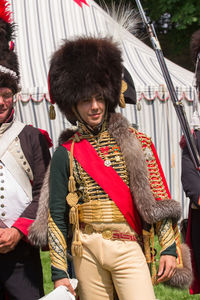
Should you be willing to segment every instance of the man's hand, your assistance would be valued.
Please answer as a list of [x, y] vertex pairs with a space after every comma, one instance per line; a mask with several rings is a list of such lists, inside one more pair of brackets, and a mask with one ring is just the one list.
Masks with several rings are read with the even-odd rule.
[[8, 228], [0, 229], [0, 253], [3, 254], [7, 253], [13, 250], [17, 244], [23, 236], [23, 234], [17, 229], [13, 227], [14, 228]]
[[76, 295], [76, 294], [71, 284], [70, 283], [69, 279], [67, 278], [61, 278], [63, 279], [56, 280], [54, 283], [54, 288], [56, 288], [61, 285], [66, 286], [72, 295], [73, 294], [75, 297]]
[[169, 255], [162, 255], [160, 259], [159, 266], [159, 270], [157, 275], [158, 277], [157, 281], [158, 283], [162, 282], [167, 281], [174, 275], [176, 267], [176, 257]]

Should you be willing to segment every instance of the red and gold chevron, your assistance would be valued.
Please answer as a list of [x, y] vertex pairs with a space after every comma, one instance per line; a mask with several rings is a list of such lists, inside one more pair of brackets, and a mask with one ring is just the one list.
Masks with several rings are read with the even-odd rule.
[[169, 199], [171, 199], [171, 197], [166, 180], [165, 176], [160, 163], [155, 147], [151, 140], [152, 139], [148, 137], [144, 134], [137, 131], [133, 129], [134, 130], [132, 130], [140, 142], [144, 153], [148, 153], [148, 155], [146, 158], [146, 160], [149, 172], [149, 178], [151, 189], [156, 200]]

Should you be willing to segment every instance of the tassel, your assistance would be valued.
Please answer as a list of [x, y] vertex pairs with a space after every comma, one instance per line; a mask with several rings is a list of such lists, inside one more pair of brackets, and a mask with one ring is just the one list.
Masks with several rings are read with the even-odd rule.
[[69, 216], [69, 220], [70, 224], [76, 224], [76, 211], [75, 207], [72, 207], [70, 210]]
[[50, 120], [55, 120], [56, 116], [56, 114], [54, 106], [51, 104], [50, 107], [49, 114]]
[[75, 256], [82, 257], [83, 253], [83, 249], [81, 241], [74, 241], [73, 240], [71, 249], [72, 255], [73, 256]]
[[140, 101], [137, 100], [136, 107], [138, 111], [142, 111], [140, 110], [142, 109]]
[[152, 283], [154, 286], [157, 282], [157, 274], [155, 261], [154, 252], [154, 229], [153, 224], [150, 231], [151, 235], [151, 248], [152, 254], [151, 252], [152, 262]]
[[124, 95], [124, 93], [127, 89], [128, 87], [127, 83], [123, 80], [122, 81], [121, 92], [119, 106], [123, 108], [127, 107], [126, 106]]
[[83, 247], [79, 237], [79, 227], [77, 227], [76, 231], [75, 229], [74, 241], [72, 242], [71, 253], [72, 251], [72, 256], [75, 256], [82, 257], [83, 253]]
[[124, 100], [124, 96], [122, 93], [120, 97], [120, 101], [119, 105], [121, 108], [125, 108], [126, 107], [125, 98]]
[[69, 179], [68, 186], [69, 192], [73, 193], [74, 192], [76, 191], [76, 186], [74, 178], [74, 176], [70, 176]]
[[79, 237], [79, 222], [78, 205], [77, 205], [79, 198], [76, 192], [76, 186], [73, 174], [73, 153], [74, 143], [74, 139], [72, 142], [70, 154], [70, 175], [68, 185], [68, 190], [69, 192], [67, 196], [66, 195], [66, 200], [70, 207], [71, 207], [70, 211], [69, 218], [70, 223], [74, 225], [75, 229], [74, 240], [71, 247], [72, 256], [76, 256], [81, 257], [83, 254], [83, 249], [82, 244]]
[[146, 260], [148, 265], [151, 263], [151, 258], [150, 243], [150, 232], [143, 229], [143, 237], [144, 251]]

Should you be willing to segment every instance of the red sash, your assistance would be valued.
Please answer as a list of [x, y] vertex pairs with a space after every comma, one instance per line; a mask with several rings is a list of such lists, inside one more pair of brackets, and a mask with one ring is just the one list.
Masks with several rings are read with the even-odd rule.
[[[141, 221], [137, 210], [134, 205], [130, 190], [126, 184], [112, 167], [106, 167], [104, 164], [104, 160], [99, 157], [98, 154], [91, 144], [85, 139], [84, 139], [79, 142], [75, 142], [74, 145], [73, 155], [87, 173], [96, 181], [115, 203], [118, 207], [121, 212], [124, 216], [128, 223], [133, 229], [136, 233], [140, 235], [142, 231]], [[71, 150], [72, 141], [69, 141], [61, 145], [69, 151]]]

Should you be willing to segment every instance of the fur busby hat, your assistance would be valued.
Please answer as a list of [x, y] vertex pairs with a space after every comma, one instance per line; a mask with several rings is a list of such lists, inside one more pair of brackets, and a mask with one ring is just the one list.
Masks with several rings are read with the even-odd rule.
[[[194, 32], [191, 38], [190, 45], [190, 47], [192, 59], [193, 62], [196, 67], [196, 83], [199, 90], [200, 90], [200, 30], [198, 30]], [[197, 58], [199, 54], [199, 61], [197, 66]]]
[[110, 38], [81, 37], [74, 40], [67, 40], [59, 50], [55, 52], [50, 62], [49, 79], [49, 91], [52, 104], [56, 102], [62, 113], [64, 113], [69, 121], [74, 125], [76, 121], [76, 117], [73, 111], [73, 107], [77, 104], [79, 100], [101, 93], [107, 103], [109, 112], [113, 112], [120, 101], [122, 74], [123, 69], [121, 52], [117, 44]]
[[19, 76], [19, 72], [18, 59], [16, 54], [14, 53], [13, 48], [13, 44], [12, 40], [14, 33], [14, 25], [12, 22], [11, 17], [11, 13], [9, 10], [9, 5], [6, 0], [1, 0], [0, 3], [0, 87], [6, 87], [11, 89], [14, 95], [15, 94], [16, 94], [18, 90]]

